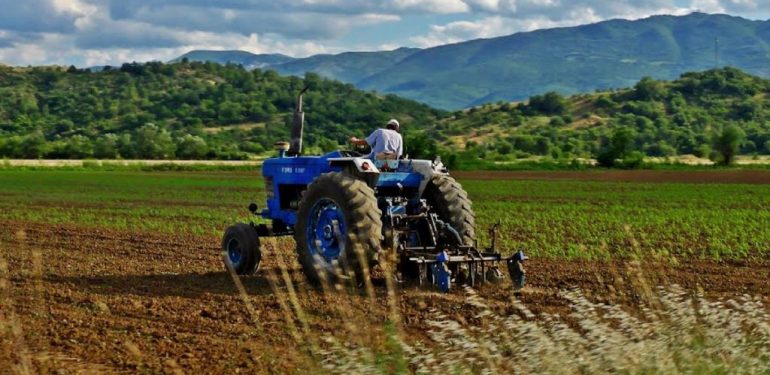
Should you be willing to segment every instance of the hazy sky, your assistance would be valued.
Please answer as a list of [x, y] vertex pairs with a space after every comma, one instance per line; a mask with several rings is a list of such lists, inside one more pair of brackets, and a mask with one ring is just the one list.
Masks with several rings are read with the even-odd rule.
[[377, 50], [408, 46], [424, 47], [484, 37], [491, 37], [542, 28], [583, 24], [614, 18], [635, 19], [657, 14], [685, 14], [695, 11], [730, 14], [752, 19], [770, 19], [770, 0], [398, 0], [386, 1], [364, 0], [224, 0], [215, 1], [193, 0], [0, 0], [0, 62], [15, 65], [56, 64], [86, 66], [106, 64], [116, 65], [127, 61], [168, 60], [192, 49], [239, 49], [257, 53], [282, 53], [298, 57], [321, 53], [334, 53], [351, 50]]

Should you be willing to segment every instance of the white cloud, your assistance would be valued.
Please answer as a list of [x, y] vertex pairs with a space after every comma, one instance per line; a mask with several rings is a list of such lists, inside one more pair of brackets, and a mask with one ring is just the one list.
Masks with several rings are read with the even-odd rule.
[[51, 4], [55, 10], [61, 13], [69, 13], [74, 14], [80, 17], [84, 17], [94, 13], [98, 10], [98, 7], [93, 4], [88, 3], [78, 0], [51, 0]]
[[702, 12], [717, 13], [721, 13], [725, 12], [725, 8], [722, 4], [722, 1], [718, 0], [692, 0], [691, 5], [690, 3], [689, 9]]
[[[428, 47], [478, 38], [487, 38], [546, 28], [574, 26], [615, 18], [638, 19], [661, 14], [683, 15], [696, 11], [712, 13], [748, 12], [757, 11], [759, 0], [692, 0], [685, 6], [676, 6], [669, 0], [531, 0], [465, 0], [470, 7], [476, 10], [482, 17], [471, 20], [457, 21], [444, 24], [432, 25], [426, 34], [414, 36], [409, 39], [412, 44], [419, 47]], [[770, 13], [768, 8], [765, 13]]]
[[343, 52], [342, 48], [330, 49], [322, 44], [311, 41], [297, 42], [288, 42], [268, 37], [261, 37], [256, 34], [246, 36], [234, 33], [188, 32], [190, 33], [178, 33], [179, 45], [172, 47], [155, 47], [133, 48], [122, 47], [100, 48], [80, 48], [69, 38], [47, 33], [42, 39], [27, 43], [18, 43], [12, 48], [0, 48], [0, 61], [13, 65], [39, 65], [55, 63], [69, 65], [66, 61], [78, 61], [79, 65], [86, 66], [110, 65], [118, 66], [125, 62], [140, 61], [168, 61], [194, 49], [232, 49], [243, 50], [255, 53], [282, 53], [288, 55], [302, 57], [322, 53], [334, 53]]
[[[656, 14], [684, 14], [694, 11], [728, 13], [754, 17], [770, 17], [767, 0], [680, 0], [676, 3], [668, 0], [329, 0], [0, 0], [0, 61], [15, 64], [117, 64], [123, 61], [167, 60], [191, 49], [243, 49], [258, 53], [284, 53], [296, 56], [352, 50], [391, 49], [402, 45], [431, 46], [477, 38], [486, 38], [542, 28], [576, 25], [614, 18], [636, 19]], [[369, 44], [359, 35], [346, 45], [343, 38], [371, 25], [401, 23], [410, 30], [424, 30], [417, 22], [434, 22], [422, 35], [389, 39], [377, 34]], [[443, 23], [435, 20], [451, 19], [456, 21]]]
[[411, 42], [420, 47], [428, 47], [480, 38], [488, 38], [547, 28], [572, 26], [594, 22], [601, 20], [590, 7], [572, 13], [568, 18], [561, 20], [553, 20], [543, 16], [519, 19], [499, 16], [491, 16], [475, 21], [460, 21], [449, 23], [445, 25], [432, 25], [429, 34], [410, 38]]
[[414, 10], [440, 14], [455, 13], [462, 13], [467, 12], [471, 9], [464, 1], [460, 0], [393, 0], [394, 9], [401, 11], [407, 11]]

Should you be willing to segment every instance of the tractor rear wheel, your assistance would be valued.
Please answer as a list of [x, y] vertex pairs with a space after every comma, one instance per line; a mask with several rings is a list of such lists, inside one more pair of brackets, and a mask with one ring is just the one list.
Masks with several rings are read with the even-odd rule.
[[425, 190], [423, 196], [436, 211], [440, 219], [446, 222], [459, 232], [465, 245], [473, 245], [476, 239], [475, 230], [475, 214], [472, 208], [472, 203], [467, 194], [460, 184], [453, 178], [447, 175], [436, 175], [431, 180]]
[[222, 239], [222, 254], [228, 270], [231, 267], [239, 275], [253, 274], [258, 270], [261, 259], [260, 245], [258, 235], [254, 227], [248, 224], [240, 223], [227, 228]]
[[367, 273], [363, 271], [373, 265], [379, 257], [382, 250], [381, 243], [383, 239], [381, 215], [373, 190], [363, 181], [343, 172], [330, 172], [317, 177], [303, 193], [298, 210], [295, 237], [299, 261], [307, 278], [312, 282], [317, 283], [324, 277], [328, 280], [333, 279], [337, 273], [337, 264], [347, 272], [354, 272], [360, 284]]

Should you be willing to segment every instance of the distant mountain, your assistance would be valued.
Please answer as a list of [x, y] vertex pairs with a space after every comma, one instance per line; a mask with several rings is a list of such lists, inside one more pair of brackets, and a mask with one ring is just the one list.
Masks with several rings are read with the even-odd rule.
[[204, 50], [193, 50], [171, 61], [172, 62], [178, 62], [186, 58], [190, 61], [207, 61], [216, 62], [222, 64], [232, 63], [242, 65], [247, 68], [252, 69], [263, 68], [292, 61], [295, 58], [280, 54], [254, 54], [249, 52], [236, 50], [226, 51]]
[[313, 72], [328, 78], [336, 79], [348, 83], [356, 83], [391, 67], [420, 50], [415, 48], [401, 48], [391, 51], [369, 52], [348, 52], [335, 55], [317, 55], [272, 66], [281, 74], [302, 75], [306, 72]]
[[[733, 66], [759, 76], [770, 77], [770, 21], [754, 21], [732, 16], [695, 13], [685, 16], [655, 16], [635, 21], [613, 20], [582, 26], [541, 30], [488, 39], [481, 39], [424, 49], [400, 49], [394, 51], [315, 56], [283, 62], [267, 63], [262, 66], [286, 74], [300, 75], [305, 71], [311, 71], [367, 89], [396, 94], [445, 109], [457, 109], [490, 102], [520, 100], [548, 91], [570, 94], [632, 85], [645, 75], [659, 79], [673, 79], [685, 72], [702, 70], [725, 65]], [[206, 59], [216, 61], [222, 57], [215, 53]]]

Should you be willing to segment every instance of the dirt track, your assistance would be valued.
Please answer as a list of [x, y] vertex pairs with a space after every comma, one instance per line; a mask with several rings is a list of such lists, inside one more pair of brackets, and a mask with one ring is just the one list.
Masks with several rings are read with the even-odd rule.
[[[371, 299], [362, 292], [323, 293], [306, 285], [291, 252], [291, 241], [266, 241], [266, 260], [258, 275], [241, 279], [249, 297], [239, 294], [230, 275], [224, 272], [218, 253], [218, 239], [163, 236], [63, 226], [51, 228], [14, 222], [2, 223], [0, 270], [0, 321], [8, 322], [2, 331], [0, 363], [10, 363], [42, 369], [95, 372], [130, 371], [216, 373], [237, 371], [279, 373], [317, 370], [317, 364], [304, 351], [325, 334], [377, 347], [388, 314], [386, 288], [379, 282]], [[718, 264], [711, 262], [696, 262], [675, 266], [621, 262], [609, 263], [534, 260], [529, 264], [530, 288], [518, 297], [505, 288], [481, 287], [480, 294], [498, 314], [512, 314], [511, 298], [518, 298], [534, 312], [568, 313], [570, 306], [556, 294], [558, 289], [581, 288], [593, 301], [617, 303], [633, 308], [646, 298], [646, 291], [659, 285], [679, 284], [689, 289], [702, 289], [708, 296], [729, 296], [745, 293], [762, 296], [767, 306], [769, 301], [770, 264]], [[409, 340], [424, 340], [426, 312], [435, 309], [459, 321], [472, 322], [464, 295], [458, 291], [445, 295], [407, 285], [400, 290], [397, 304], [402, 328]], [[286, 284], [279, 278], [282, 261], [292, 284]], [[297, 306], [306, 319], [296, 319]], [[292, 300], [291, 288], [296, 289], [297, 300]]]

